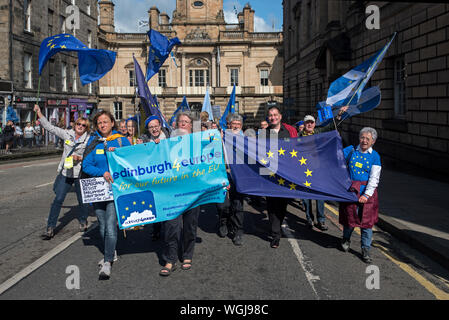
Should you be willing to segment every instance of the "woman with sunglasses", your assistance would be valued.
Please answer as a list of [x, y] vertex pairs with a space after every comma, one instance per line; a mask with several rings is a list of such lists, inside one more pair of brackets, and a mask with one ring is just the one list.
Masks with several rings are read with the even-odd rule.
[[[92, 177], [103, 177], [109, 183], [113, 183], [114, 181], [110, 172], [106, 153], [114, 151], [117, 147], [127, 146], [131, 145], [127, 138], [118, 132], [114, 130], [115, 124], [114, 116], [108, 111], [103, 110], [97, 113], [92, 121], [95, 128], [95, 133], [93, 133], [88, 145], [95, 143], [95, 147], [88, 153], [83, 161], [83, 172]], [[94, 208], [99, 224], [100, 232], [104, 247], [104, 259], [99, 263], [100, 267], [99, 276], [100, 279], [110, 279], [112, 263], [115, 259], [115, 252], [117, 240], [117, 218], [115, 206], [113, 200], [109, 201], [97, 202], [93, 204]]]
[[53, 185], [53, 190], [56, 196], [51, 206], [48, 218], [46, 231], [43, 235], [43, 240], [50, 240], [55, 235], [55, 229], [62, 205], [68, 192], [74, 183], [79, 206], [78, 209], [79, 231], [83, 232], [87, 230], [87, 225], [88, 209], [82, 200], [79, 179], [81, 168], [82, 156], [89, 138], [89, 121], [85, 118], [78, 118], [73, 129], [63, 129], [53, 125], [45, 118], [41, 111], [39, 106], [35, 104], [34, 110], [37, 114], [41, 125], [44, 129], [60, 138], [64, 143], [63, 153], [57, 170], [58, 174]]

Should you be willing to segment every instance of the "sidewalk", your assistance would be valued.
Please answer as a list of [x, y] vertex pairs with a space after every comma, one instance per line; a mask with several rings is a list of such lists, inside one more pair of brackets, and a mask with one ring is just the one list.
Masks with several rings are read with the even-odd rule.
[[53, 155], [62, 154], [62, 149], [57, 149], [53, 146], [42, 146], [40, 147], [34, 147], [30, 148], [26, 147], [12, 149], [11, 152], [7, 154], [5, 149], [0, 149], [0, 162], [18, 159], [21, 159], [34, 157], [48, 155]]
[[449, 183], [408, 173], [386, 169], [383, 168], [378, 190], [379, 194], [379, 221], [377, 225], [433, 259], [449, 270], [449, 203], [446, 198], [449, 194]]
[[[378, 226], [431, 258], [449, 270], [449, 202], [445, 202], [449, 196], [449, 183], [433, 178], [426, 178], [421, 175], [415, 175], [413, 170], [403, 171], [387, 169], [391, 166], [383, 167], [378, 191], [380, 208]], [[4, 160], [9, 160], [40, 156], [61, 154], [63, 151], [50, 146], [38, 148], [13, 150], [11, 155], [0, 154], [0, 163]], [[432, 177], [432, 173], [427, 176]]]

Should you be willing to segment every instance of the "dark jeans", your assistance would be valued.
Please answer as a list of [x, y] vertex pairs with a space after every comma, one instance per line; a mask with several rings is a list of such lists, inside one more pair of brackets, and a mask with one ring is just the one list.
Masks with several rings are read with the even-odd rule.
[[225, 202], [217, 204], [217, 208], [219, 215], [219, 225], [227, 225], [229, 231], [237, 235], [243, 236], [244, 213], [243, 208], [243, 200], [244, 196], [236, 191], [235, 187], [231, 182], [231, 187], [225, 199]]
[[163, 226], [164, 230], [163, 234], [164, 242], [164, 250], [162, 256], [166, 263], [175, 264], [179, 253], [182, 261], [186, 260], [192, 260], [196, 238], [199, 214], [200, 212], [200, 206], [199, 206], [185, 212], [177, 217], [173, 219], [163, 222]]
[[[321, 223], [325, 223], [324, 206], [324, 200], [315, 200], [316, 201], [317, 215], [317, 221]], [[312, 201], [314, 200], [307, 199], [304, 200], [304, 202], [306, 214], [306, 216], [308, 223], [313, 223], [314, 220], [314, 216], [312, 212]]]
[[75, 178], [69, 178], [60, 174], [56, 177], [53, 188], [56, 196], [51, 206], [50, 212], [48, 218], [47, 227], [55, 228], [57, 223], [58, 217], [60, 213], [62, 205], [68, 192], [69, 192], [73, 184], [75, 184], [75, 189], [79, 205], [78, 209], [79, 213], [78, 219], [80, 223], [86, 223], [88, 215], [88, 209], [87, 205], [83, 204], [82, 199], [80, 187], [79, 179]]
[[286, 214], [286, 210], [289, 200], [288, 198], [267, 197], [267, 208], [269, 220], [271, 224], [271, 234], [274, 239], [281, 239], [281, 226]]

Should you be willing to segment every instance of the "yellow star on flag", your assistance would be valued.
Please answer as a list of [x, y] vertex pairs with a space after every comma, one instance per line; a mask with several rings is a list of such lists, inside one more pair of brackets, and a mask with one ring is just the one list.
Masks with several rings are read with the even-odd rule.
[[275, 177], [275, 173], [274, 172], [270, 172], [269, 176], [270, 174], [270, 177]]
[[122, 215], [122, 219], [125, 219], [127, 217], [123, 216]]
[[267, 154], [268, 158], [272, 158], [273, 156], [273, 152], [269, 151]]
[[306, 158], [305, 160], [303, 156], [299, 161], [301, 164], [301, 165], [305, 165], [307, 160]]
[[126, 207], [125, 210], [128, 211], [129, 209], [130, 208]]
[[134, 200], [133, 205], [136, 205], [136, 202]]
[[297, 157], [297, 151], [295, 151], [294, 149], [290, 152], [291, 156], [292, 157]]
[[310, 188], [311, 187], [311, 183], [307, 181], [304, 183], [305, 186]]
[[144, 205], [145, 203], [145, 201], [142, 201], [141, 204]]
[[267, 164], [267, 161], [266, 160], [262, 158], [261, 160], [260, 158], [260, 162], [265, 165]]
[[278, 150], [279, 155], [284, 155], [285, 151], [282, 147]]
[[288, 186], [290, 186], [290, 190], [296, 190], [296, 185], [293, 183], [292, 183]]
[[49, 48], [51, 49], [54, 49], [55, 48], [55, 44], [51, 44], [53, 45]]
[[62, 49], [66, 49], [66, 46], [65, 45], [61, 45], [60, 48]]
[[306, 172], [303, 172], [307, 175], [305, 176], [312, 176], [312, 172], [314, 171], [310, 171], [308, 168]]
[[279, 185], [284, 185], [285, 181], [285, 180], [281, 178], [279, 179], [278, 180]]

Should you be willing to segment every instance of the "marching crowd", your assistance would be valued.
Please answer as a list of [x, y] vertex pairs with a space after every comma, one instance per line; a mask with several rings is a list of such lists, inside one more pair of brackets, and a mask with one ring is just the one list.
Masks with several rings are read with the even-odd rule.
[[[59, 137], [63, 143], [63, 152], [58, 168], [58, 173], [53, 186], [55, 197], [51, 206], [43, 239], [48, 240], [53, 239], [59, 214], [65, 198], [70, 189], [74, 184], [79, 204], [79, 216], [80, 232], [87, 231], [88, 206], [81, 200], [80, 179], [90, 177], [102, 177], [108, 182], [114, 182], [108, 166], [106, 152], [112, 152], [117, 148], [148, 142], [157, 143], [166, 138], [193, 133], [195, 121], [201, 121], [201, 130], [216, 129], [222, 130], [229, 129], [235, 134], [243, 134], [243, 117], [237, 114], [230, 114], [227, 118], [227, 128], [220, 128], [218, 121], [208, 121], [209, 115], [203, 112], [198, 116], [192, 112], [178, 112], [171, 131], [164, 127], [159, 116], [150, 116], [145, 122], [145, 132], [139, 136], [138, 123], [131, 119], [117, 121], [109, 111], [101, 110], [95, 115], [91, 123], [87, 118], [79, 117], [71, 129], [65, 129], [52, 125], [44, 116], [36, 104], [34, 110], [37, 114], [42, 128]], [[352, 183], [351, 188], [356, 194], [359, 200], [355, 203], [340, 203], [339, 221], [344, 227], [340, 248], [347, 253], [349, 249], [351, 235], [354, 227], [360, 227], [362, 232], [361, 246], [363, 260], [368, 263], [372, 261], [369, 252], [372, 240], [372, 227], [377, 221], [378, 210], [377, 186], [379, 181], [381, 166], [379, 154], [372, 148], [377, 138], [376, 130], [372, 128], [363, 128], [359, 133], [359, 146], [349, 146], [343, 150]], [[186, 270], [192, 268], [193, 258], [200, 207], [196, 207], [185, 212], [174, 219], [153, 224], [153, 240], [163, 239], [162, 259], [166, 262], [158, 274], [168, 276], [176, 269], [179, 259], [181, 269]], [[229, 183], [225, 202], [216, 204], [219, 215], [217, 226], [217, 234], [223, 238], [229, 235], [236, 246], [243, 245], [244, 195], [238, 192], [228, 171]], [[97, 218], [103, 246], [104, 257], [99, 263], [99, 278], [110, 278], [113, 262], [117, 260], [116, 244], [117, 240], [117, 218], [113, 201], [105, 201], [92, 204]], [[314, 116], [308, 115], [294, 126], [283, 123], [280, 108], [270, 107], [267, 119], [260, 122], [259, 131], [265, 130], [267, 134], [275, 134], [277, 138], [291, 138], [316, 134], [335, 129], [333, 122], [324, 128], [317, 128]], [[267, 212], [271, 228], [270, 246], [275, 249], [279, 247], [281, 238], [281, 226], [287, 212], [288, 198], [266, 197]], [[324, 200], [316, 200], [317, 215], [316, 222], [312, 210], [312, 200], [303, 199], [308, 227], [324, 231], [328, 229], [325, 222]], [[348, 107], [344, 107], [339, 110], [338, 119]]]

